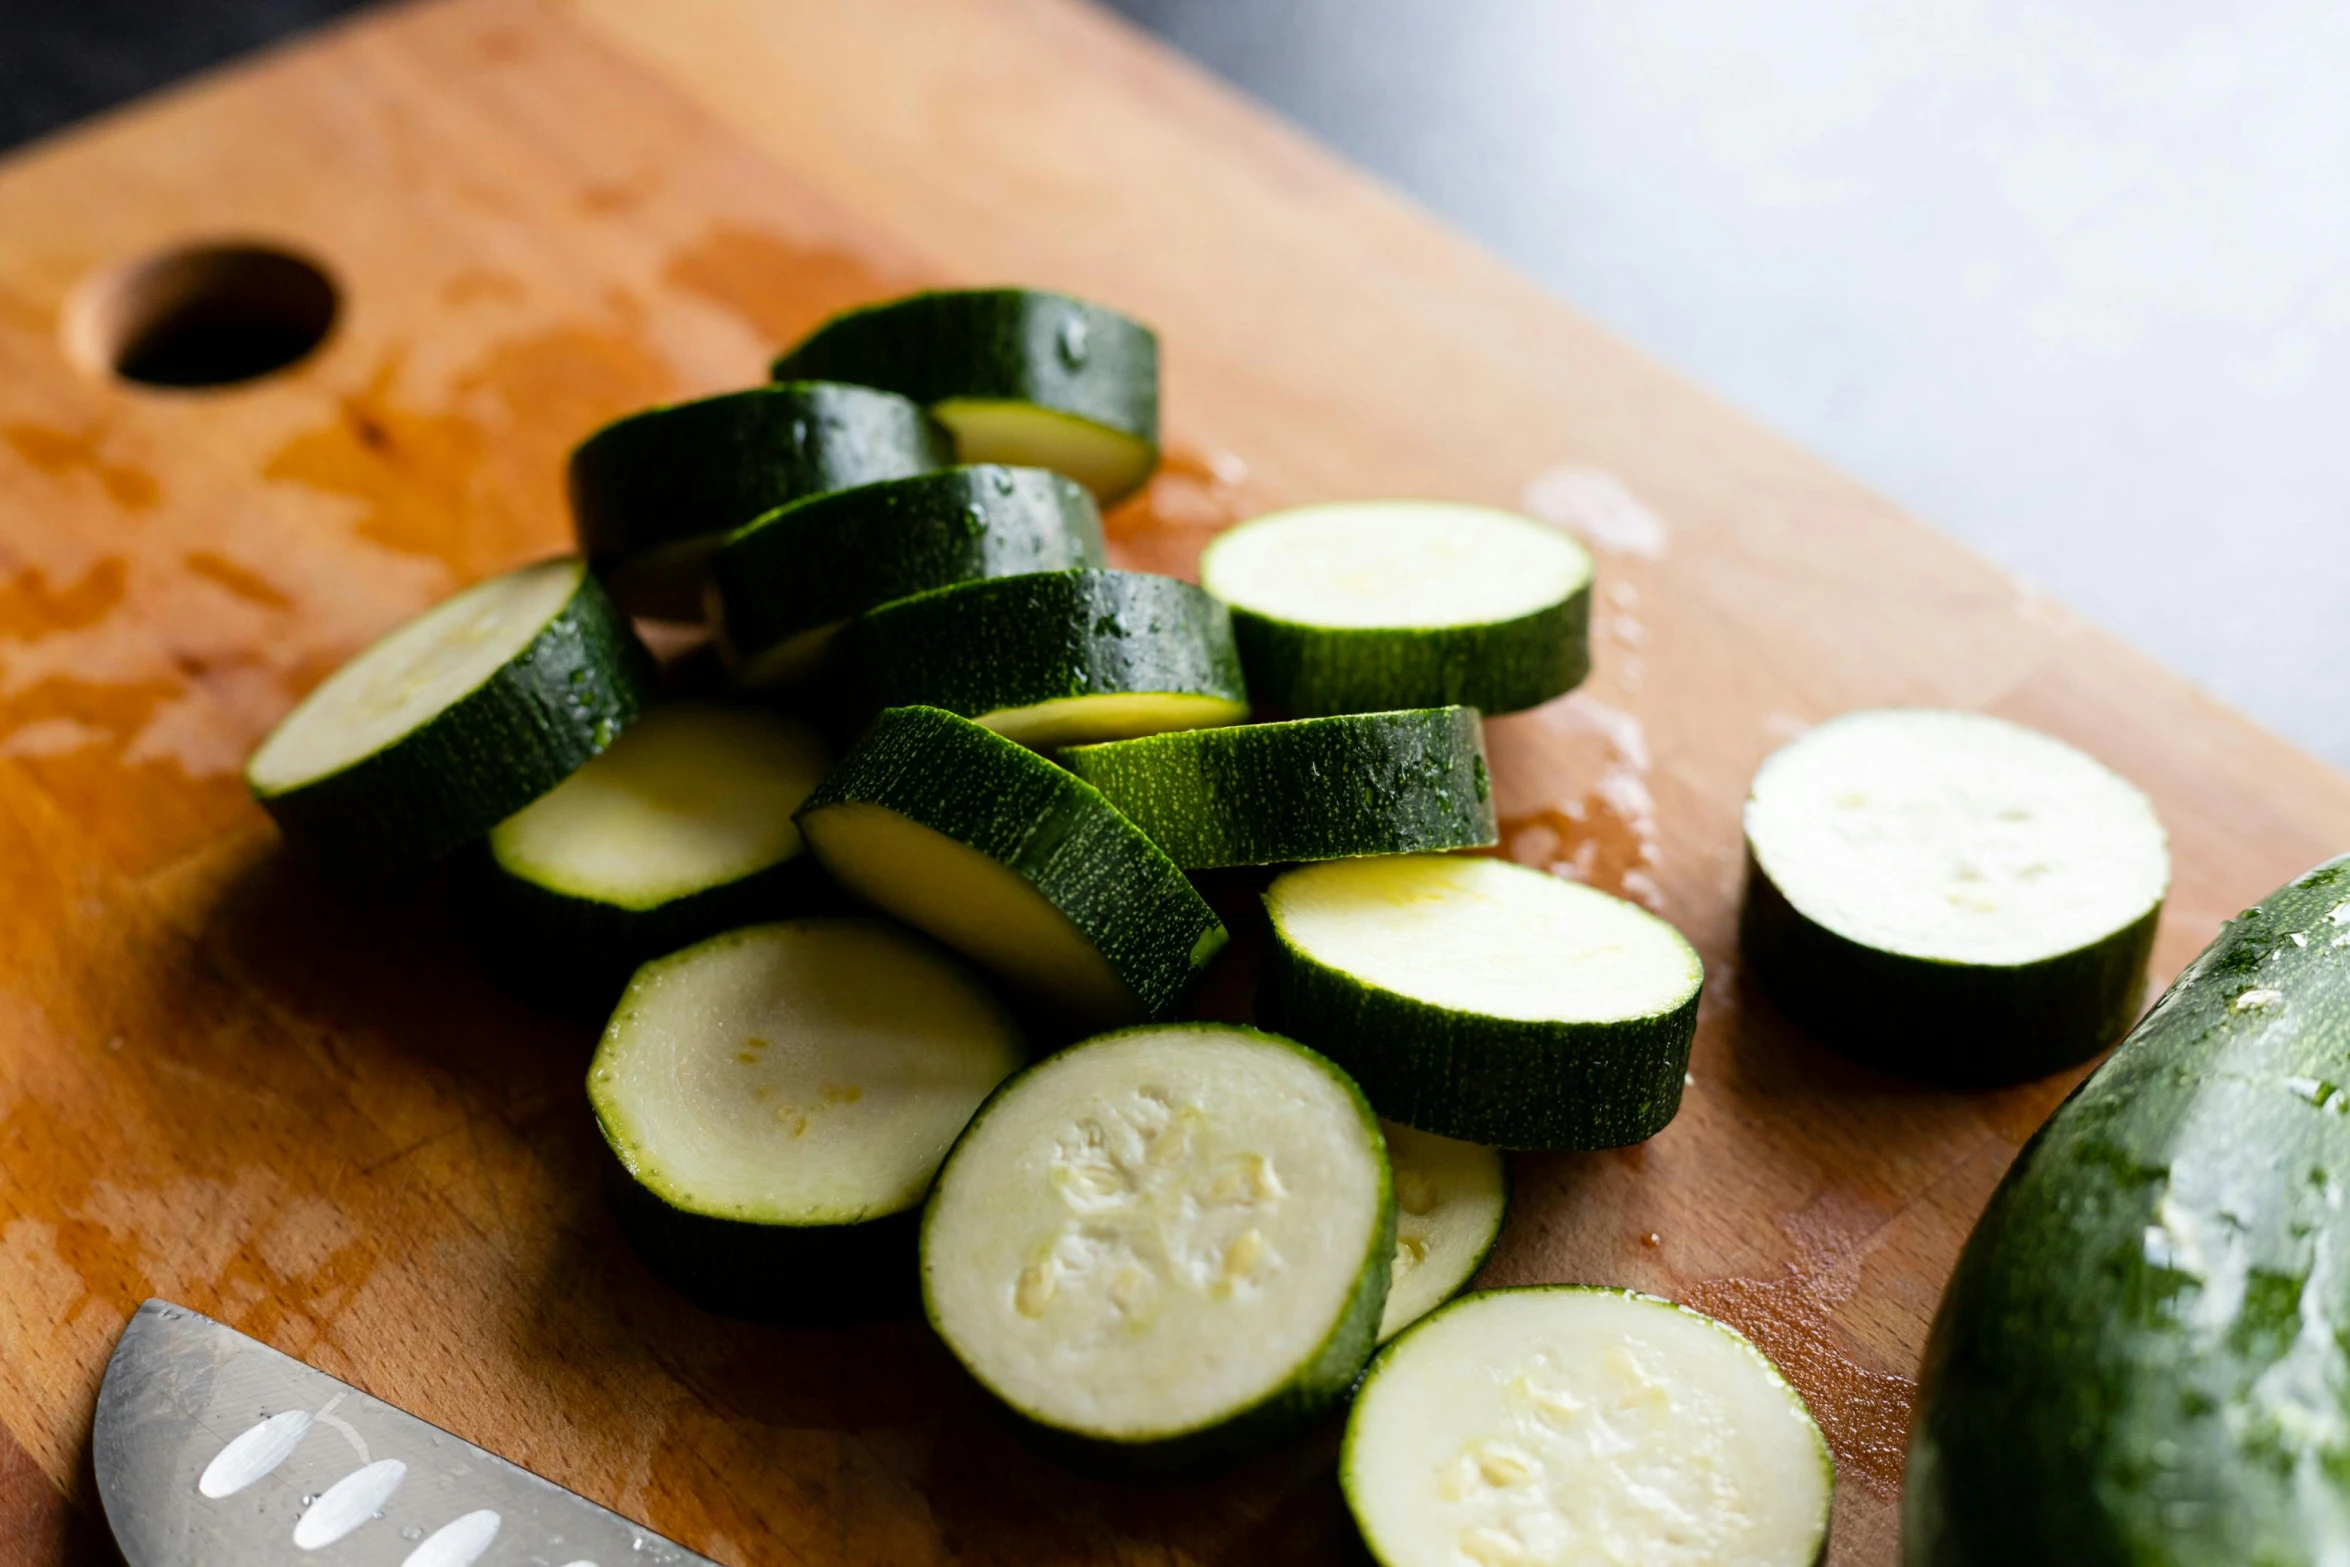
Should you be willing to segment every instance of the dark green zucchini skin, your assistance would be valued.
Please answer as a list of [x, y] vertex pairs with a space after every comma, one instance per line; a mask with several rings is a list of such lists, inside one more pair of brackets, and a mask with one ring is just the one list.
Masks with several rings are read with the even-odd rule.
[[603, 1153], [608, 1201], [619, 1229], [639, 1259], [671, 1289], [708, 1312], [754, 1322], [811, 1326], [850, 1323], [915, 1312], [920, 1302], [918, 1243], [922, 1205], [852, 1224], [813, 1226], [765, 1225], [712, 1217], [677, 1208], [635, 1180], [608, 1146]]
[[1607, 1024], [1565, 1024], [1464, 1015], [1369, 985], [1311, 958], [1285, 939], [1276, 920], [1264, 956], [1255, 1013], [1262, 1026], [1304, 1041], [1351, 1073], [1380, 1115], [1424, 1131], [1510, 1150], [1593, 1150], [1635, 1144], [1661, 1131], [1679, 1110], [1703, 985], [1670, 1012]]
[[1483, 846], [1498, 841], [1481, 725], [1474, 709], [1454, 707], [1186, 731], [1063, 749], [1060, 763], [1100, 790], [1180, 865], [1190, 868], [1254, 865]]
[[1959, 1086], [2000, 1086], [2042, 1077], [2092, 1058], [2124, 1034], [2139, 1013], [2161, 905], [2102, 940], [2034, 964], [2002, 967], [1936, 961], [1871, 949], [1814, 922], [1793, 907], [1749, 850], [1740, 928], [1741, 948], [1757, 981], [1789, 1017], [1842, 1054], [1894, 1074]]
[[2334, 912], [2350, 902], [2350, 855], [2321, 865], [2229, 923], [2099, 1069], [2056, 1112], [2018, 1156], [1966, 1243], [1928, 1339], [1904, 1493], [1904, 1555], [1908, 1567], [2065, 1563], [2067, 1567], [2239, 1567], [2339, 1561], [2350, 1548], [2350, 1433], [2345, 1433], [2350, 1260], [2350, 956]]
[[485, 842], [468, 849], [459, 861], [464, 907], [486, 964], [517, 991], [551, 1010], [598, 1021], [609, 1014], [639, 965], [727, 930], [845, 906], [845, 901], [803, 847], [790, 857], [730, 882], [707, 887], [646, 909], [632, 909], [551, 889], [502, 867]]
[[800, 822], [831, 806], [872, 803], [983, 853], [1027, 880], [1092, 942], [1150, 1019], [1170, 1016], [1229, 937], [1223, 924], [1177, 866], [1094, 789], [1036, 754], [952, 713], [922, 706], [887, 709], [795, 815]]
[[969, 717], [1065, 698], [1132, 692], [1191, 693], [1247, 704], [1248, 693], [1226, 608], [1191, 584], [1157, 575], [1104, 569], [1027, 574], [959, 584], [885, 604], [849, 622], [832, 644], [829, 675], [843, 721], [852, 726], [884, 708], [921, 705]]
[[1150, 328], [1111, 309], [1066, 295], [1024, 288], [927, 292], [834, 316], [773, 363], [775, 380], [822, 379], [884, 388], [926, 405], [957, 398], [1021, 401], [1075, 415], [1157, 445], [1159, 420], [1158, 344]]
[[635, 632], [592, 575], [583, 574], [572, 597], [522, 653], [449, 708], [365, 759], [305, 786], [256, 798], [294, 848], [335, 873], [368, 877], [414, 869], [470, 841], [550, 790], [611, 744], [653, 698], [658, 672]]
[[1098, 507], [1082, 485], [1046, 470], [982, 464], [876, 483], [800, 500], [767, 514], [729, 536], [711, 560], [728, 636], [738, 656], [747, 658], [794, 635], [848, 618], [881, 603], [968, 580], [1103, 565], [1105, 553]]
[[604, 426], [573, 451], [568, 466], [568, 492], [582, 551], [630, 612], [675, 619], [699, 619], [706, 556], [719, 537], [786, 503], [823, 492], [928, 471], [952, 462], [953, 442], [945, 430], [908, 399], [863, 386], [798, 381], [646, 410]]
[[1233, 607], [1234, 632], [1251, 688], [1266, 708], [1298, 717], [1458, 705], [1497, 715], [1537, 706], [1576, 688], [1589, 674], [1590, 589], [1587, 585], [1562, 602], [1511, 621], [1452, 628], [1333, 628], [1304, 625]]

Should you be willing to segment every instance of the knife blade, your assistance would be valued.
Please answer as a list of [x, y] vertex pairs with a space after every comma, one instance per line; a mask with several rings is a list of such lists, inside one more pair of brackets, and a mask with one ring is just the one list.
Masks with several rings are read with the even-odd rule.
[[717, 1564], [501, 1458], [185, 1307], [151, 1298], [136, 1311], [117, 1343], [100, 1389], [93, 1433], [93, 1466], [105, 1514], [128, 1567], [622, 1567], [713, 1567]]

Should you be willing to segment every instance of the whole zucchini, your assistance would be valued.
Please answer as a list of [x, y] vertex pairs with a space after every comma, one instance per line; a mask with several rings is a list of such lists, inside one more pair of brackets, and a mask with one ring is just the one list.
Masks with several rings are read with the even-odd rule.
[[2116, 1050], [2024, 1148], [1966, 1244], [1929, 1339], [1906, 1484], [1904, 1543], [1908, 1566], [2258, 1567], [2350, 1561], [2350, 1011], [2350, 855], [2322, 864], [2229, 923]]

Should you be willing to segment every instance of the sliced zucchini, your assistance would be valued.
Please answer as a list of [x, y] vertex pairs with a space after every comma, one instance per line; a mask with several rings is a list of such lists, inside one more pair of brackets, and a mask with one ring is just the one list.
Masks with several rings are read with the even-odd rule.
[[712, 575], [740, 680], [752, 686], [804, 678], [848, 617], [887, 601], [968, 580], [1103, 565], [1104, 549], [1099, 513], [1090, 495], [1074, 481], [1041, 469], [978, 465], [866, 485], [792, 503], [729, 535], [712, 560]]
[[1324, 1051], [1353, 1073], [1382, 1115], [1418, 1129], [1499, 1148], [1592, 1149], [1638, 1142], [1662, 1130], [1679, 1108], [1704, 972], [1698, 954], [1671, 926], [1628, 901], [1491, 857], [1415, 855], [1328, 862], [1285, 873], [1264, 894], [1273, 930], [1257, 1004], [1260, 1019]]
[[1127, 572], [1082, 570], [1029, 574], [961, 584], [884, 605], [851, 621], [835, 641], [833, 665], [840, 701], [853, 721], [893, 706], [925, 705], [954, 712], [1036, 749], [1241, 722], [1248, 715], [1248, 695], [1226, 610], [1195, 587], [1169, 577]]
[[952, 441], [941, 427], [905, 398], [863, 386], [796, 381], [643, 411], [601, 428], [572, 452], [568, 472], [569, 495], [581, 548], [615, 597], [632, 614], [683, 620], [700, 619], [709, 556], [722, 536], [783, 504], [827, 491], [928, 471], [952, 461]]
[[613, 1189], [623, 1230], [651, 1268], [681, 1293], [714, 1312], [762, 1320], [833, 1320], [913, 1304], [919, 1206], [941, 1161], [975, 1109], [1027, 1058], [1020, 1032], [982, 984], [944, 952], [906, 930], [868, 919], [812, 919], [733, 930], [643, 966], [608, 1024], [587, 1076], [590, 1102], [618, 1170]]
[[1349, 1416], [1340, 1462], [1340, 1482], [1365, 1544], [1381, 1567], [1495, 1567], [1522, 1563], [1631, 1564], [1648, 1567], [1809, 1567], [1824, 1559], [1832, 1505], [1834, 1461], [1802, 1400], [1763, 1354], [1729, 1326], [1668, 1301], [1620, 1289], [1556, 1286], [1473, 1292], [1436, 1311], [1384, 1349], [1368, 1371]]
[[1927, 1342], [1904, 1487], [1902, 1536], [1912, 1567], [1997, 1567], [2043, 1561], [2101, 1567], [2334, 1562], [2350, 1547], [2343, 1324], [2350, 1319], [2350, 1093], [2350, 855], [2317, 866], [2227, 924], [2109, 1058], [2051, 1116], [2011, 1164], [1962, 1251]]
[[795, 911], [824, 884], [791, 817], [829, 770], [830, 751], [805, 723], [763, 711], [686, 701], [650, 709], [608, 749], [548, 793], [493, 828], [486, 842], [477, 902], [494, 959], [539, 995], [605, 1010], [641, 962], [728, 929]]
[[1418, 1131], [1391, 1121], [1381, 1121], [1397, 1205], [1397, 1235], [1388, 1294], [1377, 1338], [1383, 1343], [1463, 1289], [1483, 1265], [1498, 1240], [1510, 1193], [1507, 1161], [1497, 1150]]
[[472, 839], [555, 786], [614, 741], [651, 696], [654, 667], [634, 632], [578, 558], [565, 557], [530, 565], [474, 585], [391, 631], [354, 657], [288, 713], [254, 751], [244, 772], [249, 789], [292, 844], [328, 863], [359, 871], [395, 869], [429, 859]]
[[1096, 787], [1184, 867], [1213, 867], [1303, 861], [1492, 845], [1497, 838], [1481, 725], [1474, 709], [1453, 707], [1177, 732], [1062, 750], [1060, 764]]
[[1530, 520], [1484, 507], [1425, 501], [1374, 501], [1307, 506], [1257, 518], [1219, 535], [1200, 557], [1202, 585], [1232, 608], [1243, 661], [1259, 701], [1299, 716], [1461, 704], [1498, 714], [1538, 705], [1576, 687], [1587, 675], [1591, 557], [1575, 540]]
[[943, 1167], [921, 1229], [922, 1289], [931, 1324], [958, 1359], [1044, 1446], [1088, 1467], [1126, 1474], [1181, 1475], [1238, 1462], [1340, 1402], [1372, 1347], [1387, 1287], [1395, 1216], [1380, 1131], [1354, 1085], [1327, 1060], [1282, 1038], [1220, 1023], [1137, 1027], [1091, 1039], [1044, 1060], [1001, 1089], [977, 1115]]
[[923, 404], [953, 432], [960, 460], [1044, 467], [1070, 476], [1107, 504], [1139, 487], [1157, 461], [1159, 378], [1156, 338], [1147, 327], [1117, 312], [1070, 296], [1026, 288], [927, 292], [835, 316], [774, 362], [775, 379], [818, 378], [887, 388]]
[[1099, 1024], [1165, 1015], [1180, 1002], [1227, 938], [1225, 927], [1176, 866], [1094, 789], [1020, 746], [949, 712], [915, 706], [886, 710], [802, 808], [797, 822], [818, 860], [840, 885], [955, 948], [1076, 1020]]
[[2057, 740], [1980, 714], [1910, 709], [1857, 712], [1818, 726], [1774, 753], [1757, 772], [1744, 814], [1749, 863], [1741, 941], [1756, 976], [1790, 1016], [1842, 1051], [1904, 1075], [1968, 1084], [2019, 1082], [2083, 1061], [2119, 1038], [2136, 1015], [2169, 870], [2166, 836], [2146, 796], [2095, 761]]

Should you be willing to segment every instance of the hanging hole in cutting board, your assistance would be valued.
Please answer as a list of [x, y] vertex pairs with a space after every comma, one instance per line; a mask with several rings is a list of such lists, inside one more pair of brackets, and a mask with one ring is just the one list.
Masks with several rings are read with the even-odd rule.
[[143, 385], [167, 388], [219, 387], [245, 382], [293, 365], [312, 353], [330, 332], [340, 307], [336, 286], [319, 265], [285, 249], [247, 241], [185, 245], [125, 263], [89, 279], [69, 303], [62, 327], [68, 354], [87, 369]]

